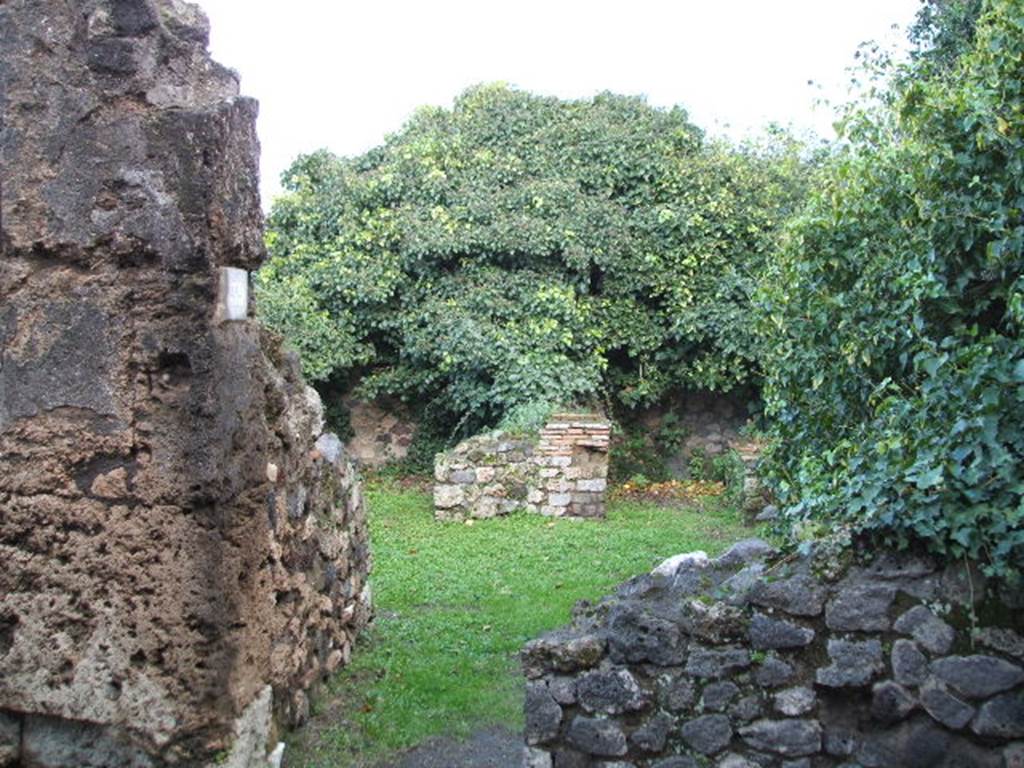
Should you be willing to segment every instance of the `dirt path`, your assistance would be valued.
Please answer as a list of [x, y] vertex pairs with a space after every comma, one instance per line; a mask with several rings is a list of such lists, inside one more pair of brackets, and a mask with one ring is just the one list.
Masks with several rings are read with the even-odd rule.
[[388, 761], [380, 764], [380, 768], [518, 768], [522, 765], [523, 743], [522, 736], [499, 726], [480, 730], [464, 742], [445, 738], [431, 739], [396, 758], [397, 762]]

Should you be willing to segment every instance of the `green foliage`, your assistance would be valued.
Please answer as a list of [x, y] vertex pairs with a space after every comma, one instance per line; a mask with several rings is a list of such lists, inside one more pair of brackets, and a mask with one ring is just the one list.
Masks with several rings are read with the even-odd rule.
[[276, 202], [268, 222], [271, 259], [258, 280], [265, 319], [299, 346], [310, 376], [360, 374], [365, 395], [386, 394], [447, 410], [447, 421], [473, 431], [531, 403], [566, 402], [602, 395], [629, 406], [653, 402], [675, 387], [726, 389], [757, 376], [757, 340], [749, 307], [757, 277], [776, 245], [780, 224], [802, 199], [806, 183], [802, 147], [778, 129], [763, 142], [738, 148], [707, 140], [682, 109], [656, 110], [641, 99], [604, 94], [587, 101], [566, 101], [527, 94], [498, 84], [470, 88], [451, 109], [423, 108], [382, 146], [349, 160], [321, 152], [298, 159], [284, 178], [285, 195]]
[[530, 435], [537, 434], [543, 426], [547, 423], [557, 407], [552, 403], [534, 401], [520, 404], [513, 407], [505, 415], [499, 424], [499, 428], [513, 435]]
[[380, 485], [367, 488], [370, 532], [374, 545], [374, 592], [377, 618], [358, 646], [351, 663], [331, 681], [328, 695], [317, 706], [325, 714], [290, 736], [289, 765], [311, 768], [398, 764], [395, 752], [439, 734], [462, 736], [497, 722], [518, 730], [522, 727], [523, 679], [516, 655], [526, 641], [564, 624], [577, 600], [596, 600], [622, 581], [679, 552], [701, 549], [713, 554], [750, 533], [737, 510], [709, 507], [699, 511], [623, 501], [610, 502], [607, 520], [579, 522], [524, 514], [477, 522], [474, 526], [435, 523], [431, 498], [427, 494]]
[[975, 28], [984, 5], [983, 0], [923, 0], [922, 6], [908, 36], [915, 47], [914, 55], [920, 60], [945, 69], [952, 67], [973, 46]]
[[300, 274], [279, 275], [272, 262], [257, 273], [255, 283], [257, 300], [261, 316], [266, 324], [283, 334], [300, 355], [305, 376], [312, 381], [325, 381], [342, 365], [353, 365], [368, 361], [370, 349], [354, 337], [354, 324], [352, 314], [330, 315], [322, 308], [308, 280]]
[[646, 485], [652, 482], [662, 482], [670, 478], [665, 455], [650, 439], [647, 434], [634, 428], [618, 428], [616, 432], [609, 457], [609, 481], [613, 484], [619, 484], [630, 481], [637, 485]]
[[689, 431], [676, 410], [668, 410], [661, 414], [654, 428], [627, 409], [620, 408], [613, 434], [613, 444], [609, 459], [609, 479], [614, 485], [630, 481], [635, 487], [672, 480], [672, 472], [669, 465], [671, 460], [681, 452]]
[[663, 456], [668, 457], [678, 453], [682, 449], [686, 439], [689, 435], [689, 430], [676, 410], [670, 410], [664, 414], [660, 420], [654, 439], [656, 445], [659, 451]]
[[1024, 76], [1024, 8], [1018, 0], [987, 0], [965, 54], [943, 69], [920, 57], [892, 78], [893, 85], [876, 106], [849, 114], [846, 121], [847, 142], [818, 182], [818, 192], [793, 229], [791, 242], [765, 281], [766, 401], [775, 439], [771, 462], [774, 485], [792, 515], [829, 524], [850, 522], [858, 533], [895, 546], [923, 545], [950, 558], [976, 557], [988, 562], [990, 572], [1012, 578], [1024, 565], [1024, 352], [1020, 341], [1024, 312]]
[[696, 448], [692, 450], [687, 469], [690, 479], [702, 481], [723, 483], [726, 499], [731, 503], [736, 503], [742, 498], [744, 490], [744, 483], [746, 476], [746, 467], [740, 455], [735, 450], [728, 450], [710, 457], [702, 448]]

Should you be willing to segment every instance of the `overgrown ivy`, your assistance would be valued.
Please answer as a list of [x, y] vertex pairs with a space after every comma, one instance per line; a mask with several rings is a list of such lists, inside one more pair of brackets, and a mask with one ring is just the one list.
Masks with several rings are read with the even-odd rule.
[[822, 175], [809, 208], [796, 221], [787, 247], [768, 275], [763, 289], [767, 410], [775, 439], [771, 465], [775, 487], [793, 517], [824, 531], [840, 525], [891, 546], [922, 546], [951, 558], [980, 558], [993, 574], [1015, 579], [1024, 567], [1024, 310], [1024, 5], [1018, 0], [985, 0], [976, 27], [963, 28], [965, 3], [948, 4], [954, 25], [921, 37], [943, 43], [942, 59], [921, 55], [891, 73], [890, 87], [846, 115], [844, 145]]
[[465, 92], [451, 109], [424, 108], [383, 145], [357, 158], [340, 158], [323, 151], [299, 159], [284, 177], [285, 196], [276, 201], [268, 222], [271, 259], [257, 278], [263, 317], [299, 347], [308, 377], [319, 380], [358, 377], [364, 395], [388, 394], [444, 411], [446, 425], [470, 430], [496, 424], [540, 403], [568, 403], [596, 396], [629, 406], [653, 402], [675, 387], [727, 390], [760, 375], [751, 296], [784, 221], [804, 197], [806, 169], [799, 144], [779, 130], [760, 144], [735, 147], [707, 139], [681, 109], [656, 110], [639, 98], [603, 94], [591, 100], [567, 101], [533, 95], [501, 85], [484, 85]]

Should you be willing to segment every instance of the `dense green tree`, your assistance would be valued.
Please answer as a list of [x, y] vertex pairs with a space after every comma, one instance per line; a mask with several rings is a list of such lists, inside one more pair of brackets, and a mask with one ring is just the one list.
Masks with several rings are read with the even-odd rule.
[[917, 70], [924, 64], [948, 70], [973, 46], [976, 25], [983, 7], [983, 0], [923, 0], [921, 8], [909, 33], [913, 54], [918, 61]]
[[962, 54], [940, 67], [923, 55], [895, 74], [887, 97], [846, 117], [846, 144], [823, 175], [812, 201], [793, 228], [791, 241], [764, 281], [766, 398], [775, 438], [772, 467], [775, 484], [791, 516], [822, 532], [842, 528], [895, 545], [923, 545], [946, 556], [982, 558], [994, 573], [1013, 577], [1024, 564], [1024, 291], [1024, 5], [1018, 0], [987, 0]]
[[681, 109], [655, 110], [641, 99], [603, 94], [591, 100], [567, 101], [533, 95], [495, 84], [464, 92], [452, 109], [424, 108], [383, 145], [357, 158], [339, 158], [322, 151], [299, 159], [284, 178], [285, 195], [275, 202], [269, 221], [270, 260], [257, 281], [265, 319], [293, 340], [312, 379], [357, 377], [364, 393], [398, 395], [473, 430], [540, 402], [562, 403], [598, 395], [628, 405], [653, 402], [675, 386], [727, 390], [758, 375], [757, 342], [749, 301], [766, 258], [774, 251], [781, 224], [804, 194], [800, 146], [778, 130], [765, 143], [738, 148], [707, 139]]

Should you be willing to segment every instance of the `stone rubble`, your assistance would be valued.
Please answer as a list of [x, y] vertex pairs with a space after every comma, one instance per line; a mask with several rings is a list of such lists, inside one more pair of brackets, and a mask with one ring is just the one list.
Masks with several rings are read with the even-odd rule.
[[[597, 604], [576, 611], [573, 624], [528, 643], [520, 654], [531, 694], [526, 701], [527, 721], [545, 689], [559, 702], [545, 707], [544, 729], [530, 738], [526, 764], [552, 767], [712, 768], [1010, 768], [1024, 759], [1024, 665], [1019, 655], [1022, 621], [1014, 614], [1001, 626], [979, 627], [974, 639], [985, 638], [984, 648], [971, 653], [970, 622], [964, 622], [965, 611], [976, 610], [971, 589], [948, 590], [946, 585], [959, 583], [963, 564], [946, 567], [909, 555], [883, 555], [864, 565], [825, 569], [814, 555], [781, 561], [764, 542], [749, 541], [712, 560], [702, 553], [671, 558], [649, 574], [634, 578]], [[599, 708], [568, 694], [586, 681], [603, 681]], [[589, 649], [584, 659], [566, 649], [582, 647]], [[976, 601], [986, 594], [979, 582], [973, 592]], [[579, 659], [577, 664], [554, 663], [569, 656]]]

